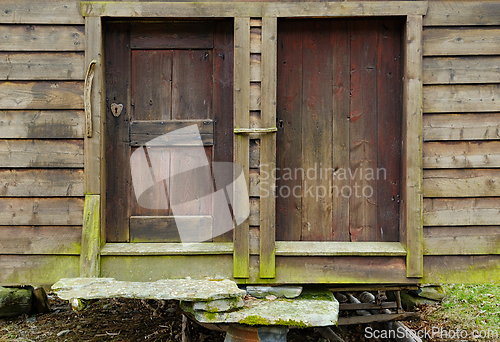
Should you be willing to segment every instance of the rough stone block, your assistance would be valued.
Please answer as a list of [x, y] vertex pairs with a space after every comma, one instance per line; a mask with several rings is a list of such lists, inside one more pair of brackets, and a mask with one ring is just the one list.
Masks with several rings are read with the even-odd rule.
[[242, 298], [232, 298], [228, 299], [221, 299], [212, 301], [204, 302], [193, 302], [193, 310], [197, 311], [218, 312], [224, 312], [232, 310], [241, 308], [244, 306], [244, 302]]
[[289, 298], [289, 299], [298, 297], [302, 292], [303, 289], [302, 286], [247, 286], [246, 290], [248, 294], [254, 297], [259, 298], [264, 298], [268, 296], [273, 295], [279, 298]]
[[30, 312], [32, 308], [32, 289], [6, 288], [0, 287], [0, 317], [14, 317], [19, 315], [26, 314]]

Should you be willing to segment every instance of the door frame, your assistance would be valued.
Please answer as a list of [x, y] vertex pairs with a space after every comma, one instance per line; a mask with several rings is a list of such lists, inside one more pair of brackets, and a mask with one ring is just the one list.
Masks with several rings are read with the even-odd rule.
[[[84, 185], [86, 200], [82, 238], [81, 265], [81, 276], [101, 276], [101, 257], [134, 256], [194, 256], [210, 255], [217, 256], [232, 256], [232, 274], [221, 274], [245, 282], [291, 282], [295, 277], [276, 273], [276, 257], [325, 256], [332, 257], [341, 256], [364, 257], [395, 256], [406, 257], [406, 278], [419, 278], [423, 276], [422, 159], [422, 20], [428, 6], [426, 1], [364, 1], [342, 2], [276, 3], [218, 2], [214, 3], [174, 2], [84, 2], [80, 3], [85, 22], [85, 35], [86, 39], [85, 62], [89, 67], [86, 78], [85, 93], [86, 124], [84, 168]], [[235, 229], [233, 243], [187, 244], [155, 244], [105, 243], [105, 178], [106, 174], [104, 158], [106, 97], [105, 87], [103, 17], [135, 18], [234, 18], [234, 103], [233, 112], [235, 133], [234, 142], [234, 163], [242, 166], [248, 187], [249, 181], [249, 134], [258, 134], [261, 140], [261, 170], [270, 172], [276, 165], [276, 98], [277, 72], [277, 19], [281, 17], [294, 18], [305, 17], [324, 18], [370, 16], [406, 16], [406, 25], [403, 33], [404, 67], [402, 129], [402, 186], [400, 242], [385, 243], [381, 242], [275, 242], [275, 196], [260, 196], [260, 264], [258, 274], [250, 275], [249, 224], [248, 219]], [[262, 79], [261, 116], [262, 128], [249, 128], [250, 69], [250, 18], [262, 18]], [[274, 182], [270, 180], [260, 194], [271, 194], [275, 191]], [[235, 203], [249, 201], [235, 192]], [[331, 279], [318, 277], [317, 281], [329, 282], [335, 279], [333, 274]], [[209, 258], [198, 267], [214, 261]], [[369, 278], [358, 282], [370, 282]]]

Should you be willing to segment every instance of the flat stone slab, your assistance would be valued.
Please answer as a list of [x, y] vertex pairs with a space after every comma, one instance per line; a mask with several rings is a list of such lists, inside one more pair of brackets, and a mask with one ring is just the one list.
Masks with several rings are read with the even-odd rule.
[[303, 327], [301, 328], [310, 327], [335, 325], [337, 323], [339, 310], [339, 303], [330, 292], [317, 295], [312, 294], [308, 292], [295, 299], [258, 300], [254, 299], [245, 299], [245, 308], [230, 312], [217, 312], [197, 311], [193, 310], [193, 304], [185, 302], [181, 304], [182, 309], [193, 314], [196, 319], [203, 323], [235, 323], [251, 325], [281, 325]]
[[257, 298], [264, 298], [270, 295], [273, 295], [279, 298], [285, 297], [290, 299], [298, 297], [302, 293], [303, 287], [301, 286], [247, 286], [246, 288], [247, 294]]
[[85, 299], [118, 298], [154, 299], [161, 300], [200, 301], [210, 301], [229, 298], [243, 297], [247, 292], [238, 288], [235, 282], [226, 279], [220, 280], [168, 279], [152, 282], [136, 282], [118, 281], [112, 278], [66, 278], [60, 280], [52, 286], [52, 290], [62, 299], [69, 300], [74, 298]]

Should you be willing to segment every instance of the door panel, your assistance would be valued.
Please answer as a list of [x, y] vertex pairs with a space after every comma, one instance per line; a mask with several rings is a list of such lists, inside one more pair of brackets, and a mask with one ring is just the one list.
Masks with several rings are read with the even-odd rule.
[[[118, 118], [108, 111], [107, 116], [108, 126], [118, 126], [109, 130], [106, 158], [108, 170], [125, 173], [116, 180], [113, 174], [108, 175], [107, 192], [107, 225], [110, 232], [107, 236], [107, 242], [190, 242], [211, 241], [214, 235], [214, 201], [211, 195], [216, 188], [212, 171], [212, 160], [232, 162], [232, 47], [233, 25], [229, 21], [185, 22], [122, 25], [120, 30], [113, 30], [110, 24], [107, 39], [107, 63], [109, 71], [116, 70], [116, 77], [107, 81], [107, 94], [117, 94], [112, 98], [108, 97], [108, 106], [113, 102], [124, 103], [124, 111]], [[232, 241], [232, 233], [219, 237], [217, 241]], [[127, 200], [117, 208], [114, 204], [122, 198]], [[118, 53], [127, 54], [130, 58], [117, 58]], [[124, 89], [123, 84], [129, 84], [130, 88]], [[219, 235], [227, 231], [221, 229]]]
[[278, 117], [277, 150], [277, 241], [376, 241], [399, 242], [399, 199], [401, 179], [401, 115], [402, 111], [401, 44], [402, 21], [398, 18], [394, 19], [374, 19], [328, 20], [281, 20], [278, 25], [278, 92], [277, 105]]

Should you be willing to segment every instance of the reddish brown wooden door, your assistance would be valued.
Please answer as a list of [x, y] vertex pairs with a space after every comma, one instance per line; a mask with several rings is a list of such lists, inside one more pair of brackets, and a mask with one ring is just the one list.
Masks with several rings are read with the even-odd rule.
[[277, 240], [302, 241], [399, 241], [399, 202], [401, 187], [401, 116], [402, 100], [401, 43], [402, 21], [398, 19], [357, 19], [353, 20], [283, 20], [278, 22], [278, 85], [277, 112], [278, 118], [277, 149]]
[[[211, 162], [232, 162], [232, 112], [233, 24], [228, 21], [177, 21], [161, 23], [109, 23], [106, 27], [106, 91], [108, 111], [106, 117], [106, 237], [108, 242], [188, 242], [211, 241], [231, 241], [231, 233], [221, 234], [225, 230], [213, 222], [214, 210], [213, 198], [209, 194], [214, 190], [214, 179], [211, 173]], [[113, 113], [111, 109], [122, 105], [122, 114]], [[183, 235], [176, 227], [183, 222]]]

